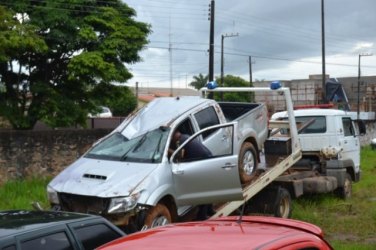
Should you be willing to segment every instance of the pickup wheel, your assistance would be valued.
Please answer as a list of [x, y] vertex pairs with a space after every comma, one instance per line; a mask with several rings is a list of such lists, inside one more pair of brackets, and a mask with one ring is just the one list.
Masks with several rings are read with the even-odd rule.
[[144, 228], [152, 228], [165, 225], [170, 223], [172, 222], [171, 215], [171, 214], [168, 208], [163, 204], [160, 203], [155, 206], [149, 209], [146, 215], [144, 224]]
[[290, 218], [291, 216], [292, 210], [291, 197], [289, 191], [284, 188], [279, 188], [276, 198], [276, 199], [273, 211], [274, 211], [274, 216], [284, 218]]
[[351, 198], [352, 194], [352, 180], [351, 176], [347, 173], [345, 179], [343, 187], [339, 187], [336, 191], [335, 193], [341, 198], [343, 199], [347, 199]]
[[255, 177], [251, 174], [254, 174], [257, 168], [257, 158], [256, 151], [252, 143], [248, 142], [244, 142], [242, 146], [240, 151], [239, 158], [238, 166], [239, 170], [239, 174], [242, 185], [249, 182]]

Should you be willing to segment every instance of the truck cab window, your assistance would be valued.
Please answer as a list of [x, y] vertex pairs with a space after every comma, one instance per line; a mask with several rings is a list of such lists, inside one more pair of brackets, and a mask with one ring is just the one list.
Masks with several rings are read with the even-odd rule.
[[[200, 130], [201, 130], [207, 127], [219, 124], [219, 120], [216, 111], [213, 109], [215, 108], [211, 106], [198, 112], [194, 115], [195, 118], [199, 126]], [[215, 131], [211, 131], [211, 132], [208, 131], [207, 133], [203, 133], [203, 138], [205, 138]]]
[[[303, 125], [307, 123], [309, 124], [299, 131], [299, 134], [308, 134], [321, 133], [325, 133], [327, 129], [325, 116], [302, 116], [300, 117], [295, 117], [296, 123], [299, 125]], [[281, 129], [281, 134], [288, 134], [290, 130], [286, 129]], [[285, 117], [280, 120], [287, 121], [288, 119], [289, 118]]]
[[[233, 154], [233, 143], [234, 129], [233, 125], [230, 124], [225, 126], [212, 128], [207, 131], [202, 131], [193, 138], [192, 137], [188, 138], [187, 135], [181, 135], [180, 139], [182, 140], [180, 144], [184, 143], [186, 140], [190, 140], [184, 147], [180, 149], [177, 155], [174, 160], [174, 162], [190, 162], [204, 160], [211, 158], [229, 156]], [[215, 140], [205, 145], [200, 141], [201, 134], [208, 132], [211, 134], [215, 133], [212, 131], [217, 131], [213, 137], [217, 138], [221, 141]]]
[[179, 125], [177, 129], [177, 130], [181, 132], [180, 133], [189, 135], [193, 135], [194, 134], [194, 130], [191, 122], [190, 119], [187, 119], [185, 120], [180, 124]]
[[355, 134], [355, 132], [352, 121], [350, 118], [342, 118], [343, 128], [344, 132], [344, 136], [354, 136]]
[[325, 116], [306, 116], [304, 117], [296, 117], [296, 122], [304, 124], [304, 123], [314, 119], [314, 121], [309, 125], [302, 130], [301, 129], [300, 134], [322, 133], [325, 133], [327, 128], [326, 127], [326, 120]]
[[184, 137], [184, 139], [185, 139], [194, 134], [194, 131], [191, 120], [188, 118], [179, 124], [173, 133], [173, 135], [169, 145], [168, 152], [168, 157], [170, 157], [175, 150], [179, 147], [182, 141], [180, 137]]

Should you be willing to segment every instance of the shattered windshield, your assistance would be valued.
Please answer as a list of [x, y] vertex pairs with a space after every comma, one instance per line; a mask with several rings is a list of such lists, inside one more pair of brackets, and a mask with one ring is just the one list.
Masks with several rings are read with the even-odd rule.
[[116, 132], [93, 147], [85, 156], [88, 158], [134, 162], [139, 162], [160, 163], [162, 159], [170, 128], [161, 127], [151, 131], [130, 140], [120, 133]]

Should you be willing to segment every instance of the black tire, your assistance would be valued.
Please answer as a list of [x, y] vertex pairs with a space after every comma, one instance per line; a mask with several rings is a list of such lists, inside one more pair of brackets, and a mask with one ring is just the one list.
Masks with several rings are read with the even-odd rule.
[[252, 143], [248, 142], [244, 142], [242, 146], [239, 155], [238, 167], [239, 169], [239, 174], [242, 185], [243, 184], [250, 182], [254, 176], [251, 174], [254, 174], [257, 168], [258, 163], [256, 151]]
[[172, 220], [171, 214], [168, 208], [163, 204], [160, 203], [155, 206], [149, 209], [146, 215], [144, 224], [144, 228], [152, 228], [169, 224], [173, 221]]
[[289, 218], [291, 217], [292, 209], [291, 197], [289, 191], [284, 188], [279, 188], [277, 192], [278, 192], [276, 198], [274, 207], [273, 211], [274, 216], [284, 218]]
[[345, 177], [345, 179], [343, 187], [338, 187], [335, 193], [341, 198], [346, 200], [347, 199], [351, 198], [352, 194], [352, 180], [351, 176], [347, 173]]

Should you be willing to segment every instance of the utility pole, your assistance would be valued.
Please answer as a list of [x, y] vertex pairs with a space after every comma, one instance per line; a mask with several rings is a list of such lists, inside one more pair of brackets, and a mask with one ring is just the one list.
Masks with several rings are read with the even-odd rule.
[[221, 86], [224, 87], [224, 38], [230, 37], [234, 37], [239, 35], [238, 33], [234, 34], [232, 33], [230, 34], [226, 34], [221, 36]]
[[254, 62], [252, 62], [252, 58], [253, 57], [249, 56], [249, 68], [250, 82], [250, 87], [254, 86], [253, 85], [252, 82], [253, 84], [253, 79], [252, 68], [252, 64], [256, 63]]
[[[249, 66], [250, 82], [250, 87], [253, 87], [253, 81], [252, 68], [252, 64], [255, 62], [252, 62], [252, 58], [253, 57], [249, 56]], [[255, 97], [254, 99], [255, 94], [254, 92], [250, 92], [250, 102], [254, 102], [254, 101]]]
[[[209, 82], [213, 81], [214, 79], [214, 30], [215, 10], [215, 1], [213, 0], [211, 0], [210, 9], [209, 19], [210, 21], [210, 28], [209, 47], [209, 71], [208, 78]], [[211, 91], [208, 97], [212, 99], [213, 98], [213, 94]]]
[[136, 82], [135, 91], [136, 93], [136, 97], [137, 107], [138, 109], [139, 103], [139, 82]]
[[174, 96], [173, 95], [173, 80], [172, 71], [173, 73], [172, 66], [172, 51], [171, 34], [171, 16], [169, 19], [169, 58], [170, 66], [169, 64], [170, 68], [169, 66], [170, 73], [169, 71], [170, 77], [170, 97]]
[[322, 103], [326, 103], [326, 81], [325, 58], [325, 28], [324, 9], [324, 0], [321, 0], [321, 23], [322, 29], [321, 27], [322, 35]]

